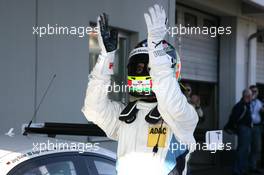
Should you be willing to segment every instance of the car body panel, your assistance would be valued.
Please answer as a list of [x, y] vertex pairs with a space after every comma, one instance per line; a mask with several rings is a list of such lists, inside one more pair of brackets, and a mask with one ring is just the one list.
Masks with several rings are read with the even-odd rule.
[[[101, 145], [94, 143], [85, 143], [73, 141], [58, 139], [50, 138], [45, 136], [35, 135], [30, 135], [26, 136], [20, 135], [12, 137], [4, 135], [1, 135], [0, 138], [1, 142], [0, 143], [0, 165], [1, 173], [6, 174], [12, 169], [19, 164], [25, 161], [36, 157], [45, 155], [49, 154], [53, 154], [66, 152], [70, 152], [89, 153], [94, 153], [105, 156], [111, 158], [115, 160], [116, 158], [116, 154], [106, 149], [99, 147]], [[37, 149], [37, 143], [39, 146]], [[49, 148], [48, 145], [52, 145]], [[42, 147], [39, 145], [42, 144]]]

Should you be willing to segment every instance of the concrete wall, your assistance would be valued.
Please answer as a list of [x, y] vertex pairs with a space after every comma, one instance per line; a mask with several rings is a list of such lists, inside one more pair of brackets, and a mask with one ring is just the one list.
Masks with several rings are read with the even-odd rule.
[[236, 101], [235, 95], [236, 91], [235, 81], [236, 79], [236, 65], [235, 67], [236, 61], [235, 59], [236, 55], [236, 50], [235, 52], [236, 44], [236, 37], [237, 37], [235, 32], [237, 29], [236, 22], [236, 18], [234, 17], [222, 17], [221, 20], [221, 25], [226, 26], [230, 26], [232, 27], [233, 33], [229, 36], [223, 35], [220, 39], [220, 58], [219, 65], [220, 63], [219, 72], [219, 123], [220, 127], [223, 127], [228, 118], [228, 115], [230, 110], [232, 106]]
[[35, 23], [35, 1], [33, 0], [22, 1], [6, 0], [1, 0], [0, 3], [0, 76], [0, 120], [1, 118], [0, 127], [0, 133], [6, 132], [9, 128], [13, 127], [20, 129], [22, 123], [27, 121], [32, 117], [34, 106], [34, 76], [35, 54], [35, 40], [31, 30]]

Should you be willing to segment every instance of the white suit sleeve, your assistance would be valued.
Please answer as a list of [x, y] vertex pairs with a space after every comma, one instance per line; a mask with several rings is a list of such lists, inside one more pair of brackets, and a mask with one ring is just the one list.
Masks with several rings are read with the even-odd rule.
[[91, 121], [99, 126], [106, 134], [110, 138], [116, 140], [118, 139], [118, 130], [121, 123], [118, 118], [121, 111], [123, 107], [123, 104], [117, 102], [111, 101], [108, 97], [108, 88], [110, 84], [110, 75], [103, 72], [107, 63], [106, 64], [107, 58], [106, 60], [105, 56], [100, 55], [98, 60], [93, 70], [89, 76], [89, 80], [85, 98], [84, 105], [82, 111], [87, 119], [87, 120]]
[[[171, 67], [171, 62], [169, 56], [162, 52], [162, 47], [161, 45], [155, 49], [149, 51], [149, 55], [150, 57], [149, 61], [150, 67], [150, 74], [152, 78], [153, 82], [153, 91], [155, 92], [158, 103], [158, 109], [160, 112], [162, 117], [166, 123], [170, 126], [173, 131], [175, 135], [181, 142], [190, 146], [190, 144], [194, 144], [195, 142], [193, 135], [196, 126], [198, 121], [198, 117], [196, 112], [192, 105], [188, 104], [186, 97], [182, 93], [178, 82]], [[194, 149], [193, 147], [189, 149]]]

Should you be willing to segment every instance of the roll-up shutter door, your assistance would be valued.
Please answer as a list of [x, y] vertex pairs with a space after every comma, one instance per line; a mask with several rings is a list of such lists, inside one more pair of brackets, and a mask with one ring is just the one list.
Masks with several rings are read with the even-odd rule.
[[[212, 82], [217, 82], [218, 80], [218, 37], [211, 37], [208, 35], [181, 35], [178, 41], [180, 48], [180, 54], [182, 58], [182, 79], [201, 81]], [[196, 23], [195, 25], [201, 28], [209, 23], [213, 26], [217, 26], [218, 21], [216, 17], [193, 10], [186, 7], [177, 6], [178, 11], [177, 12], [177, 19], [182, 25], [186, 25], [187, 22]]]

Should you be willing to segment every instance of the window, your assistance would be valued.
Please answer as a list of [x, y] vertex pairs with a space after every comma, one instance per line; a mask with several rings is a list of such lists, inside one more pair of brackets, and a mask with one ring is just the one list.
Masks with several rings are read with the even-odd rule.
[[[257, 42], [262, 43], [264, 43], [264, 36], [263, 32], [261, 36], [260, 34], [257, 38]], [[260, 32], [262, 30], [264, 30], [264, 29], [258, 29], [257, 32]]]
[[75, 168], [73, 162], [69, 161], [64, 161], [62, 162], [57, 162], [48, 164], [33, 168], [32, 170], [27, 171], [22, 174], [24, 175], [77, 175], [76, 169]]
[[95, 160], [94, 163], [98, 173], [98, 175], [114, 175], [116, 174], [115, 165], [108, 163], [103, 161]]
[[216, 25], [215, 21], [208, 19], [204, 19], [203, 22], [203, 26], [210, 28], [211, 27], [216, 27]]
[[85, 164], [81, 165], [80, 162], [81, 162], [77, 155], [79, 153], [57, 153], [55, 154], [44, 155], [30, 159], [18, 165], [7, 174], [10, 175], [18, 175], [16, 174], [23, 175], [80, 175], [84, 173], [85, 171], [87, 175], [88, 174]]
[[95, 153], [88, 153], [68, 152], [62, 152], [64, 153], [59, 153], [44, 155], [27, 160], [19, 164], [10, 171], [7, 175], [116, 175], [115, 163], [115, 159], [113, 159], [103, 155]]
[[259, 90], [259, 94], [258, 98], [262, 101], [264, 102], [264, 84], [258, 83], [257, 82], [257, 86]]
[[264, 35], [261, 35], [257, 37], [257, 42], [262, 43], [264, 43]]
[[196, 27], [197, 25], [197, 17], [195, 15], [188, 13], [184, 13], [184, 22], [185, 26], [192, 27]]
[[[115, 162], [107, 158], [92, 156], [85, 156], [86, 161], [85, 161], [86, 163], [90, 168], [93, 174], [94, 175], [114, 175], [118, 174], [116, 172]], [[93, 165], [95, 166], [90, 166]]]

